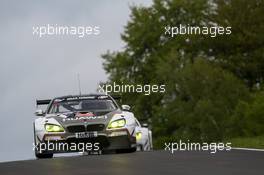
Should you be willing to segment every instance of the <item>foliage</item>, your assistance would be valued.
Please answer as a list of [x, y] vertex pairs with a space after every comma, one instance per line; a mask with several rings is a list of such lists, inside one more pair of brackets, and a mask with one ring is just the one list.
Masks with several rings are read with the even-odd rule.
[[[242, 82], [231, 73], [209, 63], [201, 59], [187, 65], [175, 74], [175, 78], [170, 80], [166, 85], [171, 86], [168, 90], [163, 100], [164, 105], [159, 109], [166, 119], [167, 122], [157, 123], [156, 125], [166, 126], [166, 133], [169, 134], [180, 133], [181, 135], [185, 135], [191, 139], [206, 141], [222, 140], [222, 139], [226, 133], [227, 124], [231, 115], [239, 100], [246, 100], [248, 96], [248, 91]], [[160, 121], [154, 117], [155, 121]], [[179, 128], [176, 130], [175, 126]], [[168, 70], [169, 65], [167, 67]], [[171, 65], [172, 69], [173, 65]]]
[[[133, 111], [140, 120], [147, 120], [151, 123], [155, 137], [169, 136], [201, 141], [218, 141], [233, 136], [257, 135], [263, 133], [263, 119], [259, 116], [264, 116], [263, 105], [264, 98], [260, 97], [258, 93], [252, 103], [249, 93], [261, 90], [264, 78], [264, 14], [264, 0], [154, 0], [153, 5], [149, 7], [135, 6], [131, 7], [131, 15], [123, 33], [122, 38], [126, 45], [123, 50], [114, 52], [109, 51], [102, 56], [104, 60], [104, 68], [109, 76], [108, 83], [149, 84], [166, 85], [166, 93], [152, 94], [148, 96], [137, 93], [128, 93], [122, 94], [123, 103], [133, 105]], [[194, 26], [215, 26], [232, 27], [232, 34], [213, 37], [202, 35], [178, 35], [172, 38], [165, 34], [164, 27], [169, 26], [179, 26], [180, 24]]]
[[231, 117], [230, 122], [230, 131], [229, 135], [233, 137], [244, 136], [256, 136], [263, 135], [264, 131], [264, 92], [260, 91], [260, 92], [253, 94], [250, 101], [244, 102], [240, 102], [237, 106], [233, 116]]

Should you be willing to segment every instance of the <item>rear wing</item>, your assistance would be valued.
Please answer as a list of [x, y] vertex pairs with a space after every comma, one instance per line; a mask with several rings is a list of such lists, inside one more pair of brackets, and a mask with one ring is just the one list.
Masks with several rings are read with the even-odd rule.
[[40, 105], [48, 105], [51, 101], [51, 99], [48, 99], [44, 100], [36, 100], [36, 104], [37, 106]]
[[[42, 105], [47, 105], [53, 100], [49, 99], [46, 99], [42, 100], [36, 100], [36, 104], [37, 106]], [[85, 97], [86, 95], [82, 95], [78, 96], [66, 96], [55, 98], [57, 99], [61, 99], [76, 98]], [[120, 95], [115, 95], [111, 96], [111, 97], [116, 100], [120, 100], [122, 99]], [[96, 95], [99, 96], [105, 96], [103, 95]], [[88, 96], [94, 96], [92, 95], [87, 95]]]
[[117, 94], [111, 94], [113, 95], [110, 94], [111, 97], [115, 100], [117, 104], [121, 105], [122, 103], [122, 99], [121, 95]]
[[112, 98], [116, 100], [121, 100], [121, 95], [111, 95]]

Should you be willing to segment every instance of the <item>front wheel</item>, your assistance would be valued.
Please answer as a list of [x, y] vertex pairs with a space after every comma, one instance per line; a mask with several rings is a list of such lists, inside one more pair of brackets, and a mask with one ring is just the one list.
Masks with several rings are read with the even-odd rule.
[[[44, 154], [42, 153], [38, 153], [38, 149], [37, 151], [35, 147], [35, 157], [39, 159], [50, 158], [54, 157], [53, 156], [53, 153], [48, 153]], [[34, 137], [34, 144], [37, 145], [38, 144], [37, 141], [35, 130], [35, 123], [33, 123]]]
[[35, 153], [36, 158], [40, 159], [51, 158], [53, 157], [53, 154], [52, 153], [46, 154]]
[[136, 152], [137, 148], [135, 147], [136, 148], [122, 149], [116, 150], [116, 153], [131, 153]]

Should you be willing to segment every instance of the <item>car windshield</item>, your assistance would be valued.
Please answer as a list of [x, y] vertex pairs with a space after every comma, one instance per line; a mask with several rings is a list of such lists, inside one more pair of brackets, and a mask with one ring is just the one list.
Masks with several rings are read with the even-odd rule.
[[115, 104], [114, 104], [112, 100], [102, 100], [96, 99], [90, 100], [90, 99], [88, 100], [79, 100], [61, 101], [54, 101], [48, 113], [58, 113], [75, 112], [75, 111], [79, 112], [83, 111], [87, 112], [96, 111], [111, 111], [116, 109], [117, 108]]

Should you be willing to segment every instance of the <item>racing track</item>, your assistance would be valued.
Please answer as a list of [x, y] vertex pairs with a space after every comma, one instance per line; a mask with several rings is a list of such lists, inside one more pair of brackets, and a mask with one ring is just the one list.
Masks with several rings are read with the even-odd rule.
[[177, 152], [172, 155], [168, 152], [161, 151], [145, 152], [140, 152], [129, 154], [119, 154], [83, 156], [63, 157], [41, 160], [31, 160], [0, 163], [0, 175], [7, 175], [20, 174], [31, 175], [54, 174], [58, 175], [79, 174], [96, 174], [100, 175], [104, 174], [117, 175], [115, 174], [130, 175], [136, 175], [140, 174], [149, 175], [185, 174], [202, 175], [247, 175], [257, 175], [255, 174], [264, 175], [264, 152], [239, 150], [233, 150], [228, 152], [219, 152], [215, 154], [211, 154], [207, 152]]

